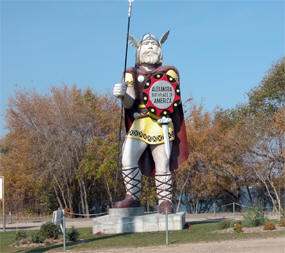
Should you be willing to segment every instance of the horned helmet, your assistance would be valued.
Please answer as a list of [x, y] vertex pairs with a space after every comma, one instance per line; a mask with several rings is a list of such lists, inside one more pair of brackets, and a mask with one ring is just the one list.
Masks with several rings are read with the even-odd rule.
[[130, 45], [131, 45], [137, 48], [136, 57], [136, 65], [139, 65], [140, 63], [140, 52], [141, 46], [143, 41], [149, 40], [153, 40], [156, 41], [159, 46], [159, 62], [156, 64], [162, 64], [162, 53], [161, 48], [162, 44], [166, 41], [170, 32], [169, 29], [162, 37], [160, 40], [153, 34], [149, 33], [144, 34], [139, 42], [137, 42], [137, 41], [133, 36], [129, 35], [128, 40]]

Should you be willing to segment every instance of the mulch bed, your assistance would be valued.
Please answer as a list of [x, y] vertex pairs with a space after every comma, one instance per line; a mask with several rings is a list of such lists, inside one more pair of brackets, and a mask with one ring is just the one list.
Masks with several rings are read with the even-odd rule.
[[[264, 230], [264, 226], [252, 227], [242, 227], [243, 233], [255, 233], [264, 232], [281, 231], [285, 231], [285, 227], [281, 227], [277, 224], [275, 225], [276, 229], [272, 230]], [[233, 227], [225, 229], [221, 230], [217, 230], [213, 232], [220, 233], [233, 233], [235, 232]]]
[[13, 246], [17, 248], [30, 248], [42, 246], [54, 245], [61, 244], [63, 243], [63, 239], [61, 238], [57, 239], [47, 239], [42, 243], [32, 243], [27, 239], [23, 239], [16, 242]]

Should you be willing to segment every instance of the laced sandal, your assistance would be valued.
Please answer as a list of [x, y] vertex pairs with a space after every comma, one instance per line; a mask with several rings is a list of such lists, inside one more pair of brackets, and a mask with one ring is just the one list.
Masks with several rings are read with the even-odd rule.
[[168, 213], [172, 213], [174, 212], [172, 204], [172, 178], [170, 173], [166, 174], [155, 175], [155, 179], [157, 195], [159, 201], [158, 212], [160, 213], [164, 213], [167, 211]]
[[140, 167], [134, 167], [132, 168], [124, 169], [122, 170], [122, 174], [124, 181], [124, 182], [126, 189], [126, 195], [124, 200], [115, 203], [114, 207], [117, 208], [140, 207], [141, 185], [141, 172], [139, 168]]
[[125, 208], [136, 207], [140, 207], [140, 201], [138, 200], [134, 200], [131, 195], [126, 195], [124, 200], [116, 202], [114, 206], [114, 208]]
[[168, 214], [170, 214], [174, 213], [173, 207], [171, 202], [166, 200], [162, 202], [161, 202], [158, 207], [158, 212], [162, 214], [166, 213], [166, 210]]

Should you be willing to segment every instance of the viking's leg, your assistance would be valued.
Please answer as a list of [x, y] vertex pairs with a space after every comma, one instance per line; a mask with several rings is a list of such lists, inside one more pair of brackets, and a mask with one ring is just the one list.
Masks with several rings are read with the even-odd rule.
[[138, 161], [144, 150], [146, 149], [147, 145], [145, 142], [136, 139], [126, 138], [123, 145], [122, 156], [122, 173], [126, 190], [126, 196], [124, 200], [115, 203], [115, 208], [140, 207], [141, 189], [141, 172], [138, 166]]
[[[168, 213], [173, 213], [172, 200], [172, 179], [170, 170], [169, 165], [169, 159], [166, 154], [164, 144], [159, 144], [161, 145], [155, 145], [151, 146], [153, 158], [155, 162], [156, 173], [155, 176], [155, 181], [157, 192], [157, 196], [159, 201], [158, 212], [160, 213], [164, 213], [168, 210]], [[170, 144], [170, 148], [171, 148], [172, 144], [171, 142]]]

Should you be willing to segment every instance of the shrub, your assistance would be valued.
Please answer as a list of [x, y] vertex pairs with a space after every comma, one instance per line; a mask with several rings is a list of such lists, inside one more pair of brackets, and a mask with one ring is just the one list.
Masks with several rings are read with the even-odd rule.
[[221, 221], [223, 222], [219, 222], [218, 225], [218, 229], [221, 230], [226, 229], [231, 227], [231, 222], [229, 221]]
[[34, 243], [43, 243], [46, 238], [45, 237], [41, 232], [42, 231], [37, 231], [33, 233], [31, 237], [31, 242]]
[[24, 215], [27, 216], [32, 216], [33, 212], [34, 211], [30, 208], [25, 208], [23, 211]]
[[242, 226], [243, 225], [239, 223], [235, 223], [234, 226], [234, 231], [237, 233], [242, 233], [243, 231]]
[[285, 218], [281, 218], [279, 222], [279, 226], [281, 227], [285, 227]]
[[183, 229], [188, 229], [192, 226], [191, 225], [190, 223], [185, 223]]
[[48, 222], [44, 224], [40, 227], [40, 233], [46, 238], [51, 238], [56, 239], [58, 238], [60, 229], [59, 226], [50, 222]]
[[264, 224], [265, 223], [265, 219], [263, 210], [259, 207], [257, 207], [250, 209], [244, 216], [243, 214], [244, 221], [243, 219], [243, 224], [244, 226], [253, 227], [259, 226]]
[[16, 232], [16, 241], [17, 241], [27, 238], [27, 234], [26, 231], [20, 230]]
[[22, 240], [18, 241], [18, 245], [30, 244], [29, 243], [31, 242], [29, 240], [25, 238], [26, 239], [20, 239]]
[[275, 230], [276, 228], [274, 223], [272, 222], [266, 222], [264, 225], [264, 230]]
[[76, 230], [73, 226], [67, 233], [67, 237], [69, 241], [73, 241], [74, 242], [78, 240], [79, 234], [78, 230]]

